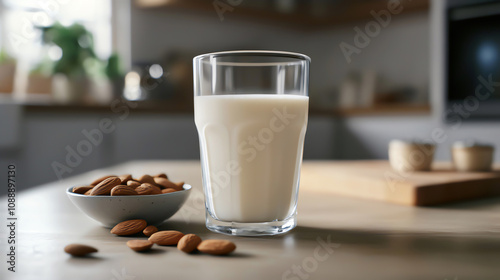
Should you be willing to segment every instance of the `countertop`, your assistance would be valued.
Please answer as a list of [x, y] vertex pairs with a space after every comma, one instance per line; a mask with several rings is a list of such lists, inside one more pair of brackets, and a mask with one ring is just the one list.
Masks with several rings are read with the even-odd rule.
[[[7, 197], [0, 197], [2, 226], [1, 249], [3, 264], [0, 279], [128, 279], [384, 279], [449, 279], [500, 279], [500, 198], [492, 198], [437, 207], [411, 207], [333, 195], [304, 185], [300, 187], [297, 228], [284, 235], [271, 237], [232, 237], [209, 232], [204, 225], [204, 209], [200, 165], [198, 161], [135, 161], [90, 172], [17, 193], [16, 272], [7, 271]], [[178, 213], [158, 228], [163, 229], [174, 229], [187, 233], [195, 233], [204, 238], [228, 239], [236, 243], [237, 249], [231, 256], [217, 257], [202, 254], [186, 255], [174, 247], [164, 246], [147, 253], [135, 253], [124, 244], [131, 237], [117, 237], [83, 214], [70, 202], [65, 193], [67, 186], [83, 184], [101, 175], [130, 173], [139, 174], [165, 172], [175, 181], [185, 181], [194, 187], [190, 198]], [[89, 258], [72, 258], [62, 250], [69, 243], [84, 243], [98, 248], [100, 252]], [[304, 165], [321, 164], [317, 162], [305, 162]]]

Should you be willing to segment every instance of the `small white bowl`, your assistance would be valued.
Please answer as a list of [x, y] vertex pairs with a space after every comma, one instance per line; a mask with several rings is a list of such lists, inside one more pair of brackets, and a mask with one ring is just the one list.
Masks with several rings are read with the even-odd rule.
[[457, 171], [466, 172], [486, 172], [491, 171], [493, 162], [494, 150], [494, 145], [482, 144], [474, 142], [456, 141], [452, 147], [452, 158], [454, 166]]
[[171, 217], [178, 211], [188, 198], [192, 187], [187, 184], [183, 185], [184, 190], [171, 193], [152, 195], [113, 196], [88, 196], [81, 194], [72, 193], [73, 186], [66, 190], [68, 196], [75, 206], [88, 216], [100, 223], [105, 227], [111, 228], [120, 222], [131, 219], [144, 219], [151, 225], [156, 225], [161, 223]]
[[388, 154], [391, 167], [396, 170], [402, 172], [425, 171], [430, 171], [435, 151], [435, 145], [431, 143], [399, 140], [392, 140], [389, 144], [389, 149]]

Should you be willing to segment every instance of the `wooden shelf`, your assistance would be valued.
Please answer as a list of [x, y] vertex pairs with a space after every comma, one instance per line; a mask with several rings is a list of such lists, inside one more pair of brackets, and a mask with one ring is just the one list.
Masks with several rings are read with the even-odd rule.
[[310, 108], [310, 115], [329, 116], [347, 117], [366, 116], [373, 116], [416, 115], [428, 115], [431, 113], [431, 109], [430, 105], [397, 104], [385, 104], [381, 105], [376, 105], [369, 107], [347, 108], [323, 109], [314, 108]]
[[[350, 22], [364, 20], [373, 18], [370, 12], [375, 11], [387, 10], [388, 0], [350, 0], [348, 1], [324, 1], [325, 6], [320, 8], [320, 14], [311, 12], [311, 2], [303, 1], [297, 1], [297, 5], [293, 11], [286, 13], [278, 11], [274, 6], [272, 1], [268, 1], [267, 4], [260, 6], [250, 6], [250, 4], [244, 1], [240, 5], [233, 7], [232, 11], [227, 11], [223, 14], [225, 19], [234, 19], [238, 18], [256, 21], [267, 21], [272, 22], [278, 25], [302, 29], [318, 29], [325, 28]], [[136, 7], [147, 9], [157, 9], [159, 8], [173, 10], [196, 11], [208, 13], [212, 13], [215, 18], [219, 18], [214, 7], [214, 1], [192, 0], [135, 0]], [[413, 0], [411, 1], [402, 1], [400, 5], [403, 9], [401, 13], [393, 16], [398, 16], [402, 14], [408, 14], [416, 12], [423, 12], [429, 10], [429, 0]]]
[[[431, 111], [430, 105], [394, 104], [386, 104], [369, 107], [347, 108], [323, 109], [310, 107], [310, 116], [345, 117], [368, 116], [389, 116], [412, 115], [429, 115]], [[107, 113], [114, 114], [111, 105], [68, 104], [45, 103], [21, 103], [28, 112], [66, 113]], [[130, 107], [130, 113], [153, 114], [190, 115], [193, 115], [193, 104], [181, 104], [169, 101], [163, 100], [161, 101], [143, 101], [137, 102], [137, 107], [134, 108]], [[120, 103], [119, 106], [124, 107], [126, 103]]]
[[149, 101], [142, 101], [131, 103], [137, 105], [137, 107], [132, 107], [136, 105], [129, 106], [123, 101], [120, 103], [113, 109], [111, 105], [83, 104], [69, 104], [47, 103], [22, 103], [22, 104], [26, 111], [30, 112], [53, 113], [80, 113], [119, 114], [123, 113], [123, 108], [128, 106], [130, 113], [151, 114], [191, 115], [193, 114], [193, 105], [191, 104], [174, 102], [166, 100], [151, 100]]

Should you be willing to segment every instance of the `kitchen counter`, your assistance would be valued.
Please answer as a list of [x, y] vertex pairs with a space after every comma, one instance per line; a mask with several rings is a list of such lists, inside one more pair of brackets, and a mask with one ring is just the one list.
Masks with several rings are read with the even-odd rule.
[[[298, 227], [287, 234], [273, 237], [232, 237], [209, 232], [204, 225], [204, 208], [199, 161], [132, 161], [124, 164], [90, 172], [17, 193], [16, 273], [8, 271], [5, 263], [8, 245], [6, 232], [7, 216], [7, 197], [0, 197], [1, 218], [3, 223], [1, 240], [4, 265], [0, 273], [0, 279], [138, 279], [368, 279], [484, 279], [500, 279], [500, 198], [492, 198], [437, 207], [418, 208], [339, 196], [319, 191], [306, 185], [301, 185], [298, 210]], [[126, 241], [138, 237], [117, 237], [83, 214], [70, 202], [65, 193], [67, 186], [84, 184], [101, 175], [131, 173], [135, 175], [165, 171], [175, 181], [185, 181], [194, 187], [190, 198], [177, 214], [160, 226], [160, 230], [173, 229], [188, 233], [196, 233], [204, 239], [212, 238], [232, 240], [238, 247], [231, 256], [217, 257], [201, 254], [187, 255], [170, 246], [155, 246], [150, 253], [136, 253], [125, 245]], [[63, 251], [64, 246], [71, 243], [84, 243], [98, 248], [99, 252], [88, 258], [72, 258]], [[30, 176], [19, 171], [17, 176]]]

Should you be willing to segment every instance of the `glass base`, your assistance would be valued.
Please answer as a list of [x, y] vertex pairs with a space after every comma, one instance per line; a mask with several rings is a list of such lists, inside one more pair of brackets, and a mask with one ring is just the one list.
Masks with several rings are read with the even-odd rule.
[[296, 225], [296, 214], [286, 220], [261, 223], [249, 223], [227, 222], [219, 221], [212, 218], [210, 214], [206, 212], [206, 227], [211, 231], [228, 235], [243, 236], [268, 236], [282, 234], [287, 232], [293, 229]]

